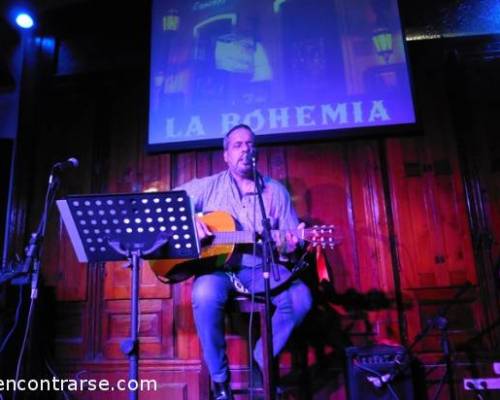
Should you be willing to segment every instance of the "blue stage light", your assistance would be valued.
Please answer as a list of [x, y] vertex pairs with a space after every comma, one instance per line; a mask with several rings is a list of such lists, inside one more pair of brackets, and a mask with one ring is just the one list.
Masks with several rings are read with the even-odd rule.
[[32, 17], [28, 14], [24, 12], [18, 14], [15, 19], [17, 25], [22, 28], [25, 29], [29, 29], [33, 27], [34, 23], [34, 21]]

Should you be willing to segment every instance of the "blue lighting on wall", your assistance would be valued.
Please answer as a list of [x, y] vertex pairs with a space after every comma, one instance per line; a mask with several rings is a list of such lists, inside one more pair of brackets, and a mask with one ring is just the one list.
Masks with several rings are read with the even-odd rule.
[[446, 28], [451, 32], [466, 34], [496, 34], [500, 33], [500, 4], [498, 0], [463, 0], [453, 5], [442, 19]]

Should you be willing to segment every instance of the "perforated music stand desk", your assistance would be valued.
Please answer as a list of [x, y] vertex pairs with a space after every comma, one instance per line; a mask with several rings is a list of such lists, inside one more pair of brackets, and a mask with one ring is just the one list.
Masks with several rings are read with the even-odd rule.
[[[90, 195], [73, 195], [56, 202], [79, 262], [97, 262], [129, 260], [132, 271], [131, 281], [132, 287], [131, 302], [131, 337], [121, 343], [121, 349], [129, 358], [130, 366], [129, 379], [138, 380], [138, 316], [140, 259], [197, 258], [200, 252], [194, 221], [194, 215], [189, 197], [185, 191], [171, 191], [169, 192]], [[130, 391], [130, 399], [138, 399], [138, 391]]]

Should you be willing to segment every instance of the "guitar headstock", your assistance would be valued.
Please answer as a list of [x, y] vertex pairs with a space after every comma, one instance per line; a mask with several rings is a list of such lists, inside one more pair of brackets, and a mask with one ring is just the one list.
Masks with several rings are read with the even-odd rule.
[[334, 225], [316, 225], [312, 227], [304, 229], [304, 240], [308, 241], [314, 246], [320, 246], [323, 248], [328, 248], [333, 249], [335, 245], [339, 243], [340, 239], [337, 233]]

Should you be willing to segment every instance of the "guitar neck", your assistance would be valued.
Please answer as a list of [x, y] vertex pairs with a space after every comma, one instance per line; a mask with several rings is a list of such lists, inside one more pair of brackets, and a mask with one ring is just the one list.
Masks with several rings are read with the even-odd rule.
[[[258, 239], [260, 235], [250, 231], [239, 231], [225, 232], [219, 231], [214, 233], [214, 238], [211, 243], [212, 245], [229, 244], [247, 244], [254, 243], [256, 238]], [[303, 230], [289, 230], [285, 231], [279, 230], [272, 230], [272, 234], [284, 234], [285, 232], [289, 232], [299, 237], [303, 238]]]

